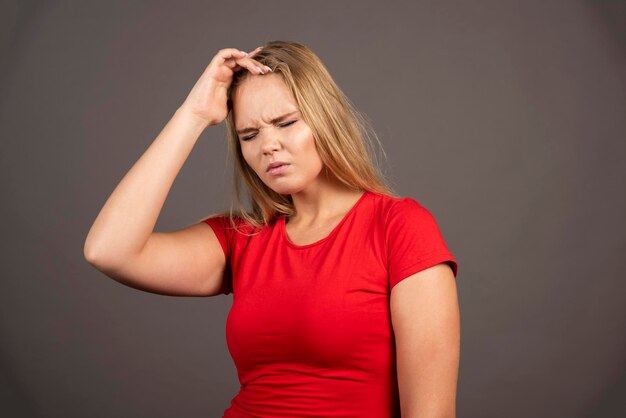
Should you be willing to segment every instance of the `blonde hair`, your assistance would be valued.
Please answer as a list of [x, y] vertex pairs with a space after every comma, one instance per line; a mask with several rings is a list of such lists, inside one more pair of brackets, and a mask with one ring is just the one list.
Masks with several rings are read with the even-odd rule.
[[[358, 112], [336, 84], [322, 62], [309, 48], [298, 42], [273, 41], [264, 45], [260, 52], [255, 55], [254, 59], [272, 69], [273, 74], [278, 74], [289, 88], [297, 104], [305, 122], [311, 129], [319, 155], [324, 167], [323, 172], [334, 176], [345, 185], [356, 190], [361, 189], [398, 197], [379, 168], [375, 151], [372, 145], [372, 138], [376, 140], [385, 159], [386, 155], [378, 138], [365, 117]], [[251, 73], [245, 69], [235, 73], [228, 91], [228, 105], [229, 113], [226, 120], [229, 149], [234, 158], [234, 211], [232, 201], [229, 214], [230, 224], [236, 229], [235, 216], [241, 218], [247, 225], [260, 228], [273, 222], [280, 214], [295, 215], [295, 209], [290, 195], [281, 195], [265, 185], [244, 159], [234, 121], [232, 98], [236, 89]], [[243, 179], [252, 203], [252, 213], [247, 212], [240, 200], [241, 179]]]

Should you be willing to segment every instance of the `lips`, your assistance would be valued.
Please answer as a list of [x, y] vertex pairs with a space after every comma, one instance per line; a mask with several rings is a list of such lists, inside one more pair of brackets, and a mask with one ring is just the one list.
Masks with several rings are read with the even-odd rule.
[[268, 165], [268, 166], [266, 170], [267, 171], [271, 170], [270, 169], [278, 167], [283, 165], [287, 165], [289, 163], [283, 162], [277, 161], [279, 162], [274, 162]]

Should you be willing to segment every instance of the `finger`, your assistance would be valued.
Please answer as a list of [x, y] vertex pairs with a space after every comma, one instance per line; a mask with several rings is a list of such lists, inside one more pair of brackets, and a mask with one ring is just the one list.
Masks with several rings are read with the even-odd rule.
[[248, 56], [247, 52], [235, 49], [230, 50], [232, 51], [226, 51], [222, 54], [218, 54], [221, 58], [222, 63], [230, 68], [233, 72], [238, 71], [243, 68], [240, 64], [239, 60]]
[[254, 74], [259, 74], [264, 71], [259, 71], [257, 67], [263, 67], [255, 61], [247, 58], [246, 56], [241, 58], [235, 58], [229, 59], [224, 62], [224, 65], [228, 66], [234, 73], [243, 69], [247, 69], [249, 71]]
[[219, 58], [220, 64], [223, 64], [227, 66], [234, 72], [238, 71], [245, 68], [252, 73], [257, 75], [260, 74], [265, 74], [271, 71], [270, 68], [251, 58], [251, 56], [258, 54], [262, 49], [264, 47], [258, 47], [249, 53], [233, 48], [226, 48], [219, 51], [217, 55]]
[[230, 61], [232, 61], [242, 68], [245, 68], [252, 73], [257, 75], [260, 74], [265, 74], [271, 71], [270, 68], [251, 58], [247, 57], [242, 58], [234, 59]]
[[249, 55], [246, 52], [235, 48], [227, 48], [219, 50], [216, 56], [223, 60], [234, 58], [239, 58]]
[[229, 58], [231, 59], [226, 59], [222, 64], [230, 68], [233, 72], [238, 71], [242, 68], [240, 64], [235, 59]]
[[251, 57], [259, 53], [263, 48], [261, 45], [260, 47], [258, 47], [249, 53], [250, 58]]
[[[263, 69], [263, 73], [273, 72], [272, 68], [266, 65], [261, 64], [258, 60], [252, 60], [255, 62], [255, 66], [257, 66]], [[249, 53], [248, 58], [251, 58], [256, 55], [263, 50], [264, 46], [260, 46], [255, 49]]]
[[246, 57], [248, 54], [244, 51], [234, 48], [226, 48], [218, 51], [214, 58], [215, 64], [213, 65], [225, 65], [233, 71], [237, 71], [241, 69], [234, 60]]

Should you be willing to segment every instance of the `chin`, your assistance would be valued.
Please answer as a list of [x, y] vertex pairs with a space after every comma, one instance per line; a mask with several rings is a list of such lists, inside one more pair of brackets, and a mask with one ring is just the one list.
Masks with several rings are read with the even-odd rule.
[[282, 195], [289, 195], [300, 192], [305, 188], [304, 185], [299, 182], [288, 182], [290, 183], [285, 182], [282, 184], [275, 184], [281, 182], [270, 182], [265, 184], [275, 192]]
[[298, 192], [303, 189], [299, 188], [289, 187], [288, 186], [276, 187], [277, 186], [272, 187], [271, 185], [266, 185], [275, 192], [282, 195], [290, 195]]

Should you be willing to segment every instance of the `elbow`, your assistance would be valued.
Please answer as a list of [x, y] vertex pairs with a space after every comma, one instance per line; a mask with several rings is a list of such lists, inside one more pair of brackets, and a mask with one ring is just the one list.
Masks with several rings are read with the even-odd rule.
[[107, 264], [102, 255], [97, 253], [92, 247], [85, 246], [83, 249], [83, 254], [84, 258], [89, 264], [98, 269], [102, 271]]
[[92, 247], [85, 245], [83, 251], [83, 255], [85, 260], [93, 267], [99, 271], [109, 276], [110, 276], [112, 272], [119, 268], [119, 264], [114, 263], [112, 258], [108, 256], [102, 251], [98, 251]]
[[103, 266], [107, 266], [114, 262], [117, 263], [119, 256], [119, 251], [115, 251], [120, 247], [115, 243], [109, 242], [101, 236], [98, 236], [91, 231], [90, 231], [85, 240], [83, 247], [83, 255], [85, 260], [90, 264], [97, 268]]
[[91, 246], [88, 246], [85, 242], [83, 249], [83, 255], [86, 261], [91, 264], [95, 264], [96, 256], [95, 252], [94, 251]]
[[93, 265], [95, 264], [98, 256], [97, 251], [96, 252], [98, 246], [96, 240], [94, 236], [93, 225], [87, 235], [84, 242], [83, 247], [83, 255], [85, 260], [89, 263]]
[[99, 247], [88, 240], [84, 243], [83, 251], [83, 255], [85, 260], [90, 264], [97, 268], [105, 265], [110, 264], [111, 257], [106, 254], [111, 253]]
[[102, 245], [98, 245], [97, 242], [90, 233], [85, 240], [83, 247], [83, 255], [86, 261], [91, 264], [95, 265], [101, 260], [103, 251], [102, 250]]

